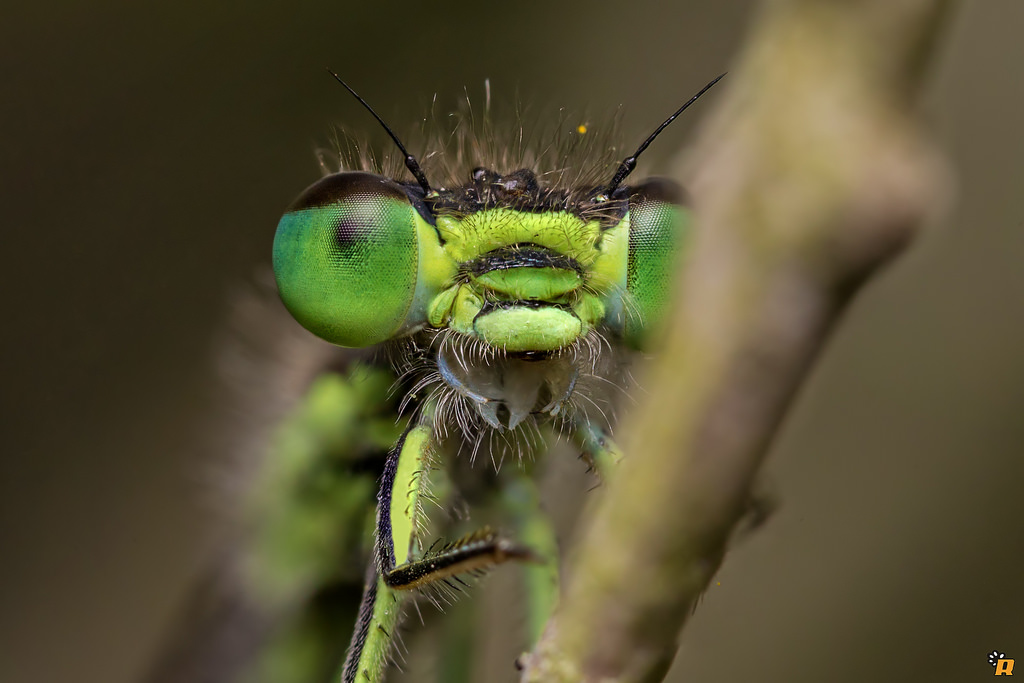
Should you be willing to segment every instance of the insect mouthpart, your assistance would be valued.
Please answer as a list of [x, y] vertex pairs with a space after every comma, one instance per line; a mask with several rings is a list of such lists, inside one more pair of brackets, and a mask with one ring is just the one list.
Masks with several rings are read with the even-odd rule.
[[437, 370], [441, 379], [463, 406], [469, 406], [489, 426], [500, 431], [514, 429], [532, 414], [544, 414], [553, 418], [563, 416], [572, 398], [580, 372], [573, 353], [530, 352], [509, 355], [495, 354], [487, 363], [471, 362], [464, 354], [465, 344], [444, 344], [437, 356]]

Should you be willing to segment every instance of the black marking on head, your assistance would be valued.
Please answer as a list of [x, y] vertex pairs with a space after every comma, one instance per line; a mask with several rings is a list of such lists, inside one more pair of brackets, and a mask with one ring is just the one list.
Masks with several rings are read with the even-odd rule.
[[388, 198], [409, 201], [408, 193], [402, 185], [385, 177], [367, 172], [357, 171], [331, 174], [323, 178], [307, 188], [288, 208], [287, 213], [326, 206], [357, 196]]
[[479, 312], [475, 315], [473, 320], [474, 324], [481, 318], [497, 311], [519, 308], [541, 309], [542, 308], [555, 308], [569, 313], [575, 317], [578, 317], [574, 310], [569, 306], [565, 304], [536, 300], [497, 300], [493, 301], [486, 301], [482, 306]]
[[401, 186], [406, 192], [409, 201], [426, 223], [434, 227], [437, 233], [439, 241], [443, 245], [445, 241], [442, 236], [436, 225], [436, 217], [429, 206], [422, 190], [417, 185], [402, 182]]
[[[292, 202], [285, 213], [324, 207], [354, 198], [361, 198], [365, 201], [383, 202], [388, 200], [405, 201], [415, 208], [422, 218], [436, 230], [436, 218], [426, 203], [423, 192], [418, 186], [400, 183], [380, 175], [363, 171], [350, 171], [336, 173], [326, 176], [310, 186]], [[336, 236], [337, 245], [345, 250], [356, 240], [355, 226], [339, 227]], [[438, 231], [438, 238], [443, 245], [444, 241]]]
[[462, 267], [463, 271], [475, 275], [480, 275], [497, 270], [506, 270], [516, 268], [552, 268], [564, 270], [572, 270], [583, 276], [584, 270], [580, 264], [574, 259], [546, 248], [530, 243], [518, 243], [487, 252]]
[[466, 215], [493, 208], [506, 208], [530, 213], [563, 212], [574, 214], [585, 220], [599, 220], [603, 228], [612, 227], [620, 221], [628, 207], [628, 191], [619, 191], [611, 201], [595, 202], [599, 188], [556, 189], [542, 186], [533, 170], [523, 168], [505, 175], [479, 166], [472, 171], [470, 182], [456, 188], [439, 190], [437, 197], [425, 199], [433, 212], [439, 214]]

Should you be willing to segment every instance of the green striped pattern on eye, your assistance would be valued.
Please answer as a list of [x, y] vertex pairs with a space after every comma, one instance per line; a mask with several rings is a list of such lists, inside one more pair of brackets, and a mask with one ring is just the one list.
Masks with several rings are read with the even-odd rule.
[[417, 213], [403, 187], [392, 181], [369, 173], [354, 172], [330, 175], [305, 190], [279, 222], [273, 248], [273, 266], [281, 297], [291, 314], [308, 330], [328, 341], [342, 346], [361, 347], [379, 343], [396, 334], [406, 321], [416, 291], [419, 250], [416, 225]]
[[627, 288], [634, 307], [631, 315], [627, 316], [625, 334], [627, 343], [636, 348], [643, 348], [650, 337], [662, 326], [670, 304], [679, 251], [689, 229], [690, 213], [682, 204], [682, 189], [672, 181], [655, 178], [636, 187], [630, 201], [630, 226], [627, 268]]

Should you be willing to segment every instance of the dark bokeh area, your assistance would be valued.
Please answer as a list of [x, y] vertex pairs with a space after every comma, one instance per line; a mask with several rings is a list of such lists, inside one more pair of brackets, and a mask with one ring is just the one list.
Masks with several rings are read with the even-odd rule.
[[[378, 137], [371, 119], [323, 72], [326, 65], [344, 74], [400, 131], [415, 128], [436, 92], [443, 107], [490, 78], [495, 99], [518, 99], [556, 118], [559, 108], [612, 115], [623, 105], [624, 131], [638, 137], [730, 62], [752, 17], [750, 4], [698, 1], [667, 10], [657, 2], [564, 4], [548, 8], [495, 4], [189, 3], [142, 8], [136, 3], [97, 2], [13, 8], [0, 25], [0, 61], [6, 68], [0, 116], [5, 134], [0, 199], [6, 237], [0, 504], [0, 679], [6, 683], [126, 683], [139, 677], [199, 565], [209, 537], [204, 475], [222, 455], [217, 417], [225, 413], [214, 360], [233, 290], [267, 268], [273, 230], [284, 207], [320, 173], [312, 150], [330, 142], [334, 124]], [[963, 3], [925, 97], [925, 111], [960, 178], [950, 211], [897, 264], [870, 285], [845, 318], [775, 449], [765, 481], [783, 505], [763, 531], [739, 541], [688, 629], [672, 680], [737, 681], [971, 680], [993, 675], [984, 655], [997, 648], [1024, 663], [1024, 495], [1024, 135], [1023, 42], [1024, 6], [1012, 0]], [[698, 114], [665, 133], [666, 152], [688, 137]], [[648, 170], [668, 167], [654, 147]]]

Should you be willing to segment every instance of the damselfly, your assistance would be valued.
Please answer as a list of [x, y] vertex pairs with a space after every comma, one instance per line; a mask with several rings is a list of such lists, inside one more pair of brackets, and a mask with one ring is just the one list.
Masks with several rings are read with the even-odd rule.
[[[625, 185], [640, 155], [660, 132], [719, 79], [715, 79], [674, 113], [624, 160], [590, 144], [582, 124], [571, 131], [567, 141], [537, 152], [521, 146], [522, 137], [498, 135], [487, 120], [482, 141], [457, 130], [444, 153], [427, 155], [423, 166], [368, 104], [338, 78], [380, 123], [398, 148], [412, 180], [388, 177], [366, 159], [321, 179], [300, 195], [279, 222], [273, 248], [274, 271], [281, 298], [292, 316], [310, 332], [338, 346], [379, 349], [374, 355], [352, 354], [324, 370], [276, 435], [263, 471], [253, 482], [242, 555], [231, 559], [207, 597], [205, 623], [196, 633], [209, 651], [205, 656], [188, 653], [180, 680], [303, 682], [330, 680], [335, 673], [346, 683], [375, 683], [385, 678], [406, 604], [419, 593], [440, 602], [467, 586], [464, 579], [510, 559], [521, 562], [525, 577], [528, 640], [536, 639], [558, 598], [557, 546], [530, 474], [549, 432], [575, 442], [585, 463], [602, 478], [611, 476], [620, 453], [611, 439], [611, 395], [625, 386], [630, 354], [644, 350], [668, 310], [673, 273], [690, 224], [681, 188], [665, 178]], [[362, 554], [370, 557], [361, 604], [346, 656], [335, 596]], [[451, 512], [460, 505], [471, 510], [487, 506], [506, 532], [486, 526], [461, 533]]]

